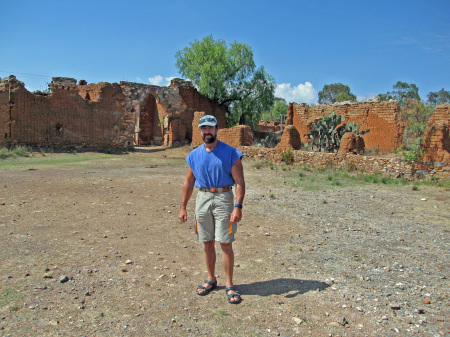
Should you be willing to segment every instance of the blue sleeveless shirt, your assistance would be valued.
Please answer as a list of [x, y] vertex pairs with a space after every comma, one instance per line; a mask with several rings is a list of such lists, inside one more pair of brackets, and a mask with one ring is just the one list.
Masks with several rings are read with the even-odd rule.
[[232, 165], [239, 159], [243, 157], [243, 155], [240, 151], [229, 145], [218, 140], [218, 143], [214, 150], [210, 152], [206, 151], [204, 144], [191, 152], [185, 159], [192, 170], [195, 178], [195, 186], [199, 188], [226, 187], [235, 185], [231, 172]]

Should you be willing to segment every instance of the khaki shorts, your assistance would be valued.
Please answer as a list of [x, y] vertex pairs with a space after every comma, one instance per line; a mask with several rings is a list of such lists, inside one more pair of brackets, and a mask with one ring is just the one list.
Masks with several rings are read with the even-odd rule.
[[195, 210], [196, 232], [199, 242], [207, 242], [213, 240], [223, 243], [235, 241], [234, 235], [237, 230], [237, 223], [231, 223], [230, 219], [234, 206], [233, 200], [234, 200], [233, 192], [231, 191], [217, 193], [198, 191]]

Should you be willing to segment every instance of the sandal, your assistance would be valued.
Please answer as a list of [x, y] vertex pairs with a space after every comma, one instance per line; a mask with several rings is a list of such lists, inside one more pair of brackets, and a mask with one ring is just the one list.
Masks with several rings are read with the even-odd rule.
[[[236, 304], [240, 303], [242, 300], [241, 295], [238, 293], [236, 293], [228, 294], [228, 291], [233, 290], [231, 291], [236, 291], [235, 287], [233, 286], [229, 286], [231, 287], [226, 287], [225, 290], [228, 300], [229, 303]], [[236, 300], [233, 300], [233, 298], [236, 298]]]
[[[217, 287], [217, 278], [214, 282], [207, 280], [206, 280], [203, 282], [212, 286], [209, 288], [206, 287], [202, 285], [199, 285], [197, 288], [197, 295], [204, 296], [208, 294], [214, 289]], [[203, 292], [199, 292], [200, 289], [204, 291]]]

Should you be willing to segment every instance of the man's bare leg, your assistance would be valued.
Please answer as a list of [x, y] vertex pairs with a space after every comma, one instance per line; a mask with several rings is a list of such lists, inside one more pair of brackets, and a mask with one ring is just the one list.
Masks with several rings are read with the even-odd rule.
[[[208, 278], [209, 281], [213, 282], [216, 280], [215, 275], [216, 252], [215, 249], [215, 240], [210, 240], [212, 241], [206, 242], [204, 244], [204, 250], [206, 266], [207, 266]], [[206, 288], [211, 288], [212, 286], [210, 284], [206, 283], [202, 285]], [[205, 291], [202, 289], [197, 289], [198, 294], [201, 294]]]
[[[233, 280], [234, 258], [234, 254], [232, 246], [232, 243], [221, 243], [222, 253], [222, 264], [225, 271], [226, 279], [226, 287], [234, 286], [233, 285]], [[230, 294], [236, 293], [234, 290], [231, 290], [227, 293]], [[234, 298], [233, 296], [232, 301], [234, 301], [238, 300], [235, 296]]]

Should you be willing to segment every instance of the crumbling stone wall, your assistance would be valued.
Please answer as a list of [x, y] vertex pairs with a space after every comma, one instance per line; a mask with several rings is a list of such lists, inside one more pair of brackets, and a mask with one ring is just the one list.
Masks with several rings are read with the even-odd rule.
[[187, 129], [185, 125], [182, 121], [181, 119], [174, 119], [169, 122], [169, 121], [168, 117], [167, 119], [166, 117], [167, 123], [165, 121], [165, 127], [169, 129], [168, 130], [165, 134], [164, 143], [165, 146], [171, 146], [177, 143], [187, 142], [186, 141], [186, 139]]
[[436, 107], [433, 115], [431, 116], [424, 134], [424, 160], [432, 162], [441, 162], [450, 163], [450, 104], [444, 104]]
[[132, 120], [125, 110], [125, 97], [117, 84], [113, 85], [106, 90], [101, 90], [102, 98], [95, 102], [87, 101], [80, 96], [74, 79], [60, 78], [55, 78], [50, 85], [52, 93], [48, 95], [36, 95], [25, 89], [24, 83], [17, 80], [13, 75], [0, 82], [0, 102], [2, 106], [10, 100], [11, 104], [10, 111], [0, 110], [0, 124], [9, 126], [8, 130], [2, 129], [2, 140], [24, 145], [63, 146], [79, 145], [93, 146], [126, 146], [132, 144], [132, 136], [126, 130], [132, 128]]
[[344, 123], [353, 122], [360, 124], [360, 130], [370, 129], [370, 132], [363, 136], [367, 149], [376, 148], [379, 153], [386, 153], [391, 152], [398, 148], [402, 143], [402, 139], [404, 127], [400, 116], [398, 102], [381, 102], [373, 101], [371, 102], [353, 102], [337, 103], [330, 105], [320, 105], [312, 107], [306, 104], [302, 104], [290, 103], [288, 109], [287, 123], [295, 126], [299, 132], [302, 143], [308, 143], [311, 141], [308, 135], [313, 123], [323, 118], [323, 116], [334, 112], [346, 118]]
[[[173, 79], [170, 86], [162, 87], [129, 82], [111, 83], [103, 82], [94, 84], [78, 83], [73, 78], [54, 77], [50, 87], [51, 93], [47, 95], [39, 95], [31, 93], [14, 76], [0, 81], [0, 142], [13, 142], [19, 144], [63, 146], [127, 146], [135, 144], [163, 144], [164, 138], [171, 144], [177, 141], [192, 141], [192, 123], [194, 116], [194, 111], [201, 110], [214, 115], [225, 124], [226, 108], [200, 94], [191, 83], [180, 79]], [[176, 121], [174, 126], [170, 126], [171, 121]], [[170, 131], [170, 135], [164, 134]]]
[[[440, 178], [446, 178], [450, 177], [450, 163], [416, 163], [412, 165], [401, 159], [401, 155], [397, 157], [367, 156], [355, 155], [350, 153], [344, 154], [305, 151], [301, 150], [292, 150], [292, 154], [295, 164], [307, 166], [311, 168], [336, 169], [344, 169], [353, 172], [359, 172], [372, 174], [377, 173], [392, 177], [404, 177], [409, 179], [422, 178], [428, 179], [434, 176]], [[242, 146], [237, 148], [248, 158], [265, 161], [282, 162], [281, 152], [276, 149]]]
[[191, 82], [187, 82], [179, 79], [176, 79], [172, 81], [172, 85], [178, 89], [180, 96], [186, 107], [185, 111], [181, 111], [178, 115], [185, 123], [187, 130], [187, 138], [193, 140], [198, 123], [196, 125], [195, 129], [192, 128], [194, 117], [194, 113], [197, 111], [202, 111], [206, 114], [215, 116], [221, 129], [226, 127], [226, 115], [227, 111], [225, 106], [219, 105], [216, 101], [212, 100], [201, 94], [196, 90]]
[[272, 121], [263, 121], [265, 122], [260, 122], [257, 127], [257, 131], [260, 132], [268, 132], [273, 133], [277, 132], [281, 130], [281, 124], [280, 122]]

